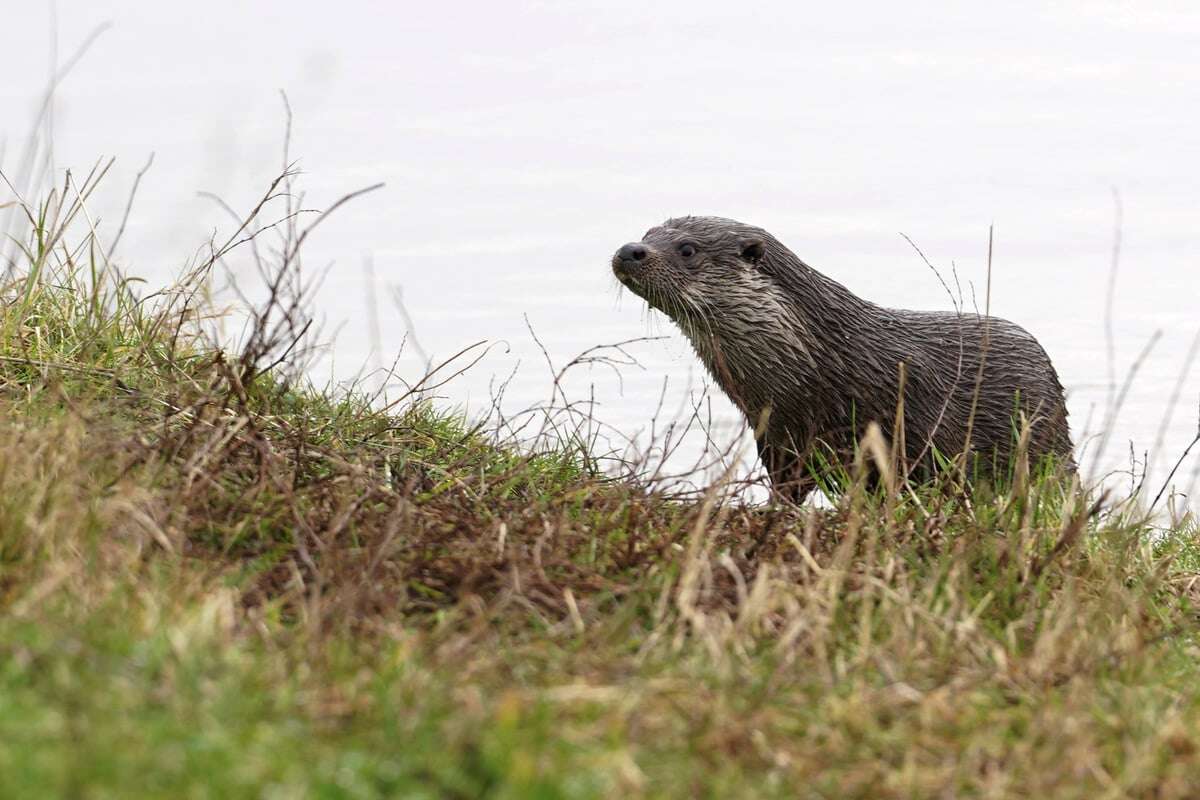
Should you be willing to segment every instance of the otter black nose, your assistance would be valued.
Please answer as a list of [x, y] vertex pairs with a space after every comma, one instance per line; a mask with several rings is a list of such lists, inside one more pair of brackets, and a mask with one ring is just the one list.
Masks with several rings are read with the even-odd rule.
[[648, 253], [647, 249], [642, 243], [628, 243], [621, 247], [617, 253], [617, 258], [621, 261], [634, 261], [639, 262], [645, 260]]

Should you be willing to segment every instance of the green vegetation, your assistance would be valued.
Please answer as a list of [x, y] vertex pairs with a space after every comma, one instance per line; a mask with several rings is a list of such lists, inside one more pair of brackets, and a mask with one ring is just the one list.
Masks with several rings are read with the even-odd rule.
[[317, 392], [295, 377], [305, 291], [294, 264], [303, 231], [285, 226], [278, 262], [265, 264], [266, 297], [239, 345], [219, 351], [203, 336], [208, 271], [261, 226], [252, 220], [168, 291], [134, 293], [112, 268], [73, 199], [87, 186], [32, 208], [0, 317], [0, 788], [2, 797], [614, 797], [1195, 797], [1200, 780], [1200, 654], [1195, 606], [1200, 563], [1195, 522], [1154, 530], [1126, 506], [1101, 505], [1048, 476], [1022, 477], [993, 497], [925, 487], [846, 492], [831, 510], [743, 506], [718, 485], [693, 501], [663, 496], [631, 478], [606, 477], [582, 448], [525, 448], [428, 406], [416, 392], [385, 410], [365, 396]]

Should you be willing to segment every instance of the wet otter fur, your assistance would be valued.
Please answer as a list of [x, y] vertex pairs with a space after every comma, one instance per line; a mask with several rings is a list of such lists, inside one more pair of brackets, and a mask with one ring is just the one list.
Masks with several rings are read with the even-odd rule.
[[[847, 465], [870, 422], [878, 423], [889, 442], [902, 443], [907, 466], [927, 477], [950, 457], [969, 452], [974, 476], [1007, 474], [1021, 424], [1029, 424], [1028, 454], [1032, 463], [1050, 457], [1067, 469], [1074, 468], [1063, 389], [1048, 356], [1032, 335], [1008, 320], [969, 313], [898, 310], [875, 305], [813, 269], [763, 229], [719, 217], [681, 217], [650, 229], [640, 241], [623, 245], [611, 259], [618, 281], [676, 322], [718, 384], [742, 412], [755, 432], [759, 453], [776, 492], [799, 503], [811, 490], [822, 464]], [[902, 371], [904, 388], [902, 426], [895, 430]]]

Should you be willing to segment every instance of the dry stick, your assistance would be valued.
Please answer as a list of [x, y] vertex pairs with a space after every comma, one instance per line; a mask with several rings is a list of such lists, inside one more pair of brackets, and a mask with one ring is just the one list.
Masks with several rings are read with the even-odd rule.
[[[292, 287], [292, 298], [285, 309], [278, 299], [283, 296], [284, 282], [298, 267], [298, 255], [301, 247], [312, 231], [333, 213], [350, 201], [382, 187], [381, 182], [344, 195], [319, 214], [314, 221], [286, 242], [275, 276], [268, 287], [270, 299], [261, 312], [255, 316], [250, 339], [241, 357], [243, 383], [247, 382], [255, 372], [257, 358], [269, 351], [282, 333], [281, 327], [286, 326], [294, 333], [296, 322], [295, 314], [299, 312], [306, 290], [301, 282]], [[283, 312], [283, 319], [271, 329], [268, 325], [268, 319], [272, 309], [279, 307]], [[306, 324], [299, 337], [308, 329]]]
[[[274, 200], [283, 197], [282, 193], [277, 194], [276, 190], [289, 174], [285, 171], [274, 178], [267, 190], [247, 216], [242, 217], [239, 225], [220, 247], [209, 245], [210, 255], [185, 277], [184, 284], [190, 283], [192, 278], [201, 276], [220, 260], [224, 255], [246, 242], [251, 241], [262, 231], [255, 231], [249, 237], [239, 238], [242, 234], [253, 222], [264, 207]], [[219, 203], [224, 204], [220, 198], [210, 193], [198, 192], [198, 196], [216, 199]], [[235, 218], [239, 217], [234, 213]]]
[[1088, 520], [1096, 516], [1100, 511], [1108, 495], [1106, 490], [1089, 506], [1081, 507], [1073, 517], [1068, 518], [1058, 539], [1050, 552], [1043, 556], [1037, 557], [1031, 562], [1027, 575], [1035, 581], [1051, 563], [1076, 542], [1083, 531]]
[[394, 303], [405, 325], [406, 335], [406, 341], [410, 341], [416, 353], [421, 360], [427, 374], [432, 364], [432, 358], [417, 339], [415, 324], [408, 310], [403, 298], [403, 287], [394, 284], [391, 288]]
[[381, 384], [387, 380], [381, 374], [384, 370], [382, 359], [382, 334], [380, 328], [377, 285], [373, 256], [369, 253], [363, 257], [363, 268], [365, 281], [368, 330], [368, 336], [370, 347], [370, 353], [369, 357], [374, 374], [380, 375]]
[[[66, 230], [82, 207], [84, 200], [94, 191], [96, 184], [113, 164], [111, 159], [101, 170], [99, 160], [89, 173], [81, 190], [73, 181], [68, 169], [62, 192], [52, 192], [50, 197], [41, 206], [35, 219], [33, 211], [22, 203], [22, 209], [41, 240], [36, 243], [37, 253], [17, 243], [19, 247], [31, 264], [28, 273], [23, 279], [24, 286], [21, 303], [28, 304], [43, 273], [49, 259], [58, 257], [60, 267], [69, 268], [73, 263], [73, 254], [62, 244], [63, 254], [55, 254], [55, 248], [61, 243]], [[95, 227], [88, 219], [92, 234], [79, 245], [79, 250], [86, 246], [93, 246], [96, 239]], [[67, 187], [76, 188], [76, 198], [71, 200], [66, 215], [62, 213], [63, 206], [68, 202]], [[21, 349], [29, 359], [28, 343], [22, 338]]]
[[402, 336], [394, 358], [389, 367], [381, 367], [377, 370], [381, 373], [378, 387], [367, 396], [367, 405], [371, 407], [382, 397], [386, 397], [389, 378], [396, 378], [406, 389], [408, 386], [407, 382], [397, 375], [398, 365], [407, 345], [407, 334]]
[[[285, 211], [290, 215], [300, 204], [299, 200], [294, 197], [292, 180], [294, 163], [291, 158], [290, 151], [294, 119], [293, 113], [287, 93], [281, 89], [280, 94], [285, 114], [285, 124], [281, 155], [281, 172], [287, 176], [284, 182]], [[290, 221], [283, 239], [284, 243], [296, 240], [295, 221]]]
[[[249, 244], [261, 276], [267, 281], [264, 263], [257, 246], [257, 238], [262, 234], [291, 222], [302, 214], [318, 214], [321, 210], [314, 208], [299, 208], [288, 212], [272, 223], [254, 228], [252, 234], [239, 240], [209, 259], [219, 261], [227, 253], [242, 244]], [[214, 193], [205, 191], [197, 191], [196, 196], [211, 200], [230, 215], [235, 222], [240, 222], [242, 230], [252, 224], [268, 201], [285, 196], [282, 194], [265, 197], [251, 214], [245, 219], [222, 198]]]
[[[743, 425], [737, 425], [738, 432], [727, 446], [719, 445], [713, 435], [714, 426], [711, 399], [709, 388], [706, 384], [702, 389], [699, 398], [690, 389], [685, 399], [691, 410], [673, 445], [669, 440], [664, 443], [664, 458], [655, 473], [657, 480], [664, 485], [673, 485], [677, 481], [682, 482], [697, 475], [706, 475], [717, 466], [723, 473], [738, 466], [728, 460], [737, 448], [737, 444]], [[676, 473], [663, 473], [666, 462], [682, 445], [685, 437], [693, 428], [697, 428], [705, 435], [705, 447], [690, 468]], [[693, 489], [683, 491], [694, 493], [700, 489], [688, 480]], [[748, 479], [739, 479], [742, 484]], [[683, 412], [682, 407], [677, 415]]]
[[[83, 188], [77, 187], [72, 180], [68, 179], [66, 185], [76, 189], [76, 199], [72, 200], [72, 207], [67, 213], [64, 224], [70, 223], [70, 219], [78, 212], [82, 212], [85, 218], [87, 218], [91, 229], [91, 234], [92, 240], [95, 240], [96, 233], [95, 228], [84, 206], [84, 202], [94, 188], [97, 177], [95, 168], [84, 183]], [[295, 345], [304, 334], [311, 322], [311, 320], [302, 325], [298, 337], [290, 344], [283, 357], [287, 357], [291, 350], [294, 349]], [[291, 312], [296, 310], [295, 302], [293, 305], [288, 307], [287, 311]], [[66, 200], [66, 196], [61, 196], [60, 205]], [[113, 371], [103, 371], [107, 374], [113, 374]], [[55, 220], [59, 217], [58, 212], [55, 212]], [[70, 259], [70, 254], [67, 254], [67, 258]]]
[[[1185, 460], [1194, 446], [1200, 441], [1200, 425], [1198, 425], [1197, 434], [1187, 446], [1165, 479], [1162, 486], [1147, 511], [1147, 518], [1151, 515], [1154, 508], [1167, 489], [1176, 472]], [[1189, 497], [1191, 492], [1192, 487], [1189, 485]]]
[[1114, 323], [1115, 291], [1120, 262], [1123, 237], [1123, 206], [1119, 190], [1114, 185], [1111, 189], [1114, 207], [1113, 228], [1113, 240], [1110, 259], [1110, 266], [1106, 288], [1104, 322], [1107, 379], [1105, 409], [1097, 450], [1092, 462], [1092, 472], [1095, 476], [1101, 468], [1100, 458], [1107, 446], [1118, 410], [1114, 405], [1116, 397], [1116, 357]]
[[658, 480], [661, 463], [653, 472], [649, 472], [649, 466], [653, 458], [654, 447], [659, 438], [658, 427], [665, 403], [669, 384], [669, 377], [664, 375], [654, 411], [649, 419], [649, 438], [644, 451], [638, 458], [637, 464], [644, 479], [647, 484], [652, 484]]
[[18, 206], [24, 213], [29, 224], [35, 229], [49, 230], [50, 236], [39, 242], [41, 255], [34, 254], [17, 243], [17, 247], [23, 251], [28, 260], [35, 264], [35, 268], [25, 279], [28, 294], [37, 278], [45, 256], [55, 249], [82, 208], [82, 204], [91, 196], [99, 182], [105, 177], [115, 160], [111, 158], [106, 162], [99, 161], [92, 167], [81, 189], [76, 188], [76, 197], [67, 206], [67, 189], [75, 187], [70, 170], [67, 170], [61, 192], [53, 191], [36, 217], [4, 173], [0, 171], [0, 180], [4, 181], [18, 199]]
[[493, 441], [498, 444], [505, 440], [501, 436], [501, 432], [507, 430], [511, 439], [515, 439], [516, 433], [512, 427], [514, 420], [507, 417], [502, 408], [503, 402], [511, 382], [515, 378], [521, 362], [518, 358], [507, 377], [497, 384], [494, 373], [489, 380], [489, 396], [491, 400], [491, 405], [483, 418], [488, 420], [495, 419], [496, 423], [492, 436]]
[[720, 450], [711, 434], [713, 425], [713, 416], [711, 398], [708, 384], [703, 384], [699, 398], [696, 398], [689, 386], [689, 400], [692, 404], [693, 414], [698, 417], [702, 416], [701, 407], [707, 402], [707, 423], [701, 424], [701, 429], [704, 433], [706, 438], [705, 452]]
[[[690, 470], [672, 475], [665, 472], [667, 462], [676, 453], [698, 418], [695, 412], [687, 418], [680, 430], [679, 425], [679, 418], [683, 411], [682, 404], [663, 434], [662, 443], [656, 465], [646, 480], [651, 484], [665, 485], [676, 479], [696, 472], [702, 465], [706, 470], [712, 464], [703, 464], [704, 458], [703, 453]], [[654, 450], [654, 443], [657, 438], [653, 431], [665, 402], [668, 383], [665, 377], [652, 424], [651, 440], [648, 444], [644, 461], [641, 465], [644, 474], [650, 463]], [[711, 443], [711, 437], [706, 430], [706, 435]], [[731, 444], [736, 446], [736, 439]]]
[[1105, 332], [1107, 375], [1108, 380], [1105, 429], [1110, 428], [1114, 420], [1115, 413], [1113, 408], [1114, 394], [1116, 390], [1115, 363], [1115, 341], [1113, 321], [1116, 282], [1119, 266], [1123, 234], [1123, 207], [1119, 191], [1115, 186], [1111, 188], [1114, 204], [1114, 218], [1113, 243], [1111, 253], [1111, 262], [1106, 292], [1104, 324]]
[[[57, 2], [52, 1], [49, 6], [50, 39], [47, 86], [54, 85], [55, 77], [58, 70], [58, 56], [59, 28], [57, 8]], [[56, 172], [54, 160], [55, 130], [55, 107], [53, 101], [47, 105], [43, 120], [44, 124], [43, 133], [45, 145], [45, 168], [51, 175]]]
[[[72, 179], [70, 170], [67, 171], [66, 184], [75, 189], [76, 199], [71, 205], [78, 209], [69, 213], [66, 221], [62, 224], [61, 231], [64, 232], [76, 213], [81, 213], [88, 225], [90, 235], [87, 240], [89, 245], [100, 246], [100, 239], [97, 223], [93, 221], [87, 210], [87, 202], [98, 185], [115, 162], [113, 157], [97, 175], [98, 164], [92, 170], [81, 189]], [[129, 314], [140, 304], [128, 286], [125, 277], [111, 262], [111, 255], [114, 248], [110, 247], [106, 252], [102, 252], [104, 272], [101, 276], [96, 276], [93, 271], [92, 281], [93, 303], [98, 303], [101, 290], [103, 276], [111, 272], [116, 276], [115, 289], [118, 293], [123, 291], [127, 299], [132, 305]], [[132, 192], [125, 213], [127, 218], [133, 198]], [[68, 253], [67, 264], [71, 264], [72, 258]], [[123, 219], [121, 228], [123, 231], [125, 223]], [[138, 175], [139, 182], [143, 172]], [[136, 193], [136, 181], [133, 192]], [[98, 332], [92, 338], [100, 336]], [[144, 346], [140, 349], [145, 352]]]
[[[707, 562], [707, 551], [711, 541], [711, 524], [719, 521], [720, 513], [714, 516], [713, 512], [718, 502], [721, 487], [727, 487], [732, 471], [732, 467], [707, 489], [688, 539], [688, 545], [675, 595], [676, 605], [681, 617], [692, 626], [695, 633], [701, 634], [705, 618], [696, 606], [699, 593], [699, 582], [702, 556]], [[676, 644], [681, 644], [685, 629], [680, 629]]]
[[[552, 419], [564, 414], [571, 415], [577, 405], [595, 405], [593, 400], [569, 403], [565, 408], [550, 408], [536, 405], [525, 409], [511, 416], [506, 415], [499, 408], [497, 400], [494, 396], [491, 411], [495, 414], [498, 421], [497, 434], [501, 428], [507, 431], [507, 440], [518, 444], [522, 439], [522, 433], [537, 419], [544, 419], [549, 415]], [[607, 431], [610, 436], [625, 442], [627, 449], [633, 448], [633, 440], [627, 435], [613, 426], [593, 419], [591, 423]], [[628, 459], [617, 458], [614, 451], [606, 457], [628, 465]], [[497, 437], [496, 442], [505, 441]], [[524, 422], [516, 423], [524, 417]]]
[[893, 463], [889, 466], [893, 473], [898, 476], [897, 485], [908, 485], [909, 465], [906, 455], [905, 407], [904, 400], [907, 382], [907, 364], [901, 360], [898, 365], [898, 388], [892, 440], [892, 457]]
[[[430, 391], [439, 388], [464, 373], [480, 361], [490, 352], [493, 347], [504, 344], [503, 342], [494, 342], [490, 343], [485, 340], [480, 340], [462, 349], [445, 360], [428, 372], [426, 376], [411, 387], [402, 395], [382, 408], [380, 412], [385, 412], [397, 406], [407, 398], [415, 393], [423, 391]], [[467, 353], [487, 344], [483, 352], [478, 355], [464, 367], [432, 386], [426, 387], [426, 382], [448, 365]]]
[[1091, 433], [1092, 429], [1092, 425], [1096, 415], [1097, 409], [1097, 404], [1093, 402], [1088, 405], [1088, 411], [1081, 429], [1081, 433], [1077, 439], [1079, 443], [1076, 449], [1077, 463], [1083, 463], [1085, 456], [1089, 456], [1089, 449], [1093, 443], [1099, 440], [1100, 433]]
[[[293, 170], [287, 167], [274, 179], [266, 193], [220, 248], [211, 244], [209, 257], [185, 276], [185, 282], [195, 286], [185, 303], [185, 307], [199, 287], [205, 275], [228, 253], [245, 242], [254, 242], [261, 233], [284, 223], [289, 223], [283, 238], [283, 246], [273, 275], [266, 274], [264, 265], [254, 244], [256, 264], [267, 283], [269, 297], [265, 307], [251, 316], [249, 337], [240, 358], [241, 376], [231, 374], [236, 392], [262, 370], [261, 360], [286, 342], [281, 355], [265, 369], [270, 370], [287, 360], [311, 328], [313, 320], [304, 318], [302, 306], [313, 288], [298, 275], [299, 249], [313, 229], [345, 203], [383, 185], [378, 184], [344, 195], [328, 208], [318, 214], [317, 219], [297, 234], [294, 221], [301, 212], [286, 192], [277, 193], [279, 185], [290, 180]], [[283, 196], [287, 197], [286, 216], [269, 226], [253, 228], [248, 235], [241, 236], [254, 222], [263, 208], [273, 200]], [[238, 216], [219, 198], [214, 199], [237, 220]], [[282, 318], [273, 323], [272, 316], [277, 310]]]
[[543, 423], [535, 437], [535, 441], [545, 441], [547, 428], [552, 428], [557, 438], [559, 428], [554, 424], [555, 415], [555, 403], [561, 399], [564, 408], [569, 410], [573, 405], [567, 397], [562, 384], [567, 372], [576, 366], [584, 364], [603, 364], [617, 371], [614, 360], [608, 357], [597, 357], [590, 354], [605, 350], [615, 350], [626, 358], [626, 364], [639, 365], [623, 347], [638, 342], [652, 340], [652, 337], [638, 337], [622, 341], [609, 345], [599, 345], [588, 348], [573, 358], [562, 369], [556, 369], [548, 350], [537, 334], [526, 313], [524, 317], [526, 327], [542, 354], [552, 377], [551, 396], [544, 407]]
[[77, 365], [23, 357], [6, 356], [0, 355], [0, 362], [25, 365], [45, 370], [60, 370], [92, 375], [101, 375], [112, 378], [124, 389], [129, 389], [119, 379], [115, 370], [99, 367], [86, 367]]
[[151, 167], [156, 154], [152, 152], [144, 166], [137, 172], [117, 231], [105, 255], [105, 260], [110, 261], [125, 231], [141, 180]]
[[[553, 408], [557, 398], [561, 397], [564, 403], [568, 403], [559, 381], [557, 371], [547, 349], [535, 332], [527, 313], [523, 315], [526, 327], [542, 354], [553, 380], [548, 408]], [[545, 423], [537, 435], [540, 440], [545, 428]]]
[[[285, 115], [285, 127], [282, 145], [282, 171], [287, 172], [290, 164], [292, 163], [290, 157], [290, 149], [294, 118], [293, 112], [286, 91], [281, 89], [279, 93], [284, 107]], [[290, 188], [290, 181], [288, 185]]]
[[[99, 243], [99, 234], [95, 223], [92, 219], [85, 206], [84, 197], [79, 188], [72, 179], [70, 171], [68, 169], [66, 181], [69, 186], [75, 190], [80, 209], [87, 223], [89, 229], [92, 242]], [[102, 253], [104, 260], [104, 264], [105, 274], [112, 271], [117, 277], [119, 283], [124, 277], [113, 267], [106, 253]], [[109, 161], [109, 167], [116, 160]]]
[[[608, 344], [595, 345], [584, 350], [571, 359], [555, 376], [555, 384], [561, 386], [568, 372], [578, 366], [587, 366], [598, 365], [608, 367], [616, 375], [620, 389], [623, 393], [623, 378], [621, 368], [630, 366], [644, 369], [638, 360], [626, 348], [631, 344], [653, 340], [647, 337], [639, 337]], [[595, 418], [594, 383], [591, 388], [592, 401], [588, 404], [589, 410], [582, 420], [576, 423], [575, 433], [576, 437], [581, 426], [586, 425], [588, 430], [598, 432]], [[670, 432], [665, 442], [663, 460], [669, 457], [673, 450], [670, 444]], [[620, 357], [606, 355], [592, 355], [614, 350]], [[659, 403], [660, 410], [665, 398], [666, 380]], [[572, 404], [566, 404], [564, 410], [569, 412]], [[565, 402], [565, 392], [560, 392]], [[656, 473], [661, 469], [661, 463]]]
[[976, 374], [976, 384], [971, 394], [971, 413], [967, 415], [967, 431], [962, 443], [962, 481], [967, 482], [967, 463], [971, 458], [966, 454], [971, 452], [971, 434], [974, 428], [974, 418], [979, 407], [979, 392], [983, 390], [983, 371], [988, 362], [988, 349], [991, 342], [991, 265], [992, 241], [994, 241], [995, 225], [988, 225], [988, 284], [984, 290], [983, 311], [983, 343], [979, 349], [979, 370]]
[[1147, 465], [1146, 472], [1151, 472], [1156, 465], [1164, 444], [1166, 435], [1177, 404], [1181, 396], [1184, 385], [1197, 356], [1200, 355], [1200, 328], [1193, 338], [1185, 357], [1183, 367], [1172, 390], [1165, 415], [1161, 422], [1154, 441], [1151, 458], [1151, 464]]
[[1185, 495], [1189, 498], [1193, 497], [1197, 485], [1200, 484], [1200, 459], [1197, 459], [1195, 464], [1189, 484]]
[[265, 368], [255, 368], [256, 374], [271, 372], [275, 368], [286, 361], [299, 342], [304, 338], [313, 323], [313, 319], [308, 319], [301, 325], [298, 333], [293, 333], [292, 340], [281, 354], [270, 364]]
[[[35, 167], [38, 161], [38, 151], [42, 141], [37, 132], [43, 125], [52, 107], [56, 89], [78, 63], [98, 38], [112, 26], [112, 22], [104, 22], [94, 28], [63, 66], [54, 73], [44, 91], [41, 104], [30, 129], [17, 171], [17, 185], [30, 189]], [[0, 228], [4, 235], [0, 239], [15, 240], [13, 233], [15, 215], [11, 210], [5, 222]], [[17, 259], [12, 250], [5, 260], [5, 280], [11, 278]]]
[[[573, 358], [556, 374], [555, 379], [561, 381], [565, 376], [567, 371], [577, 366], [598, 364], [613, 369], [620, 383], [623, 392], [623, 379], [619, 370], [619, 366], [635, 367], [644, 369], [640, 362], [626, 349], [628, 345], [668, 338], [659, 336], [657, 337], [637, 337], [607, 344], [594, 345], [582, 351]], [[602, 352], [607, 350], [615, 351], [625, 360], [621, 361], [609, 356], [595, 356], [591, 354]]]
[[907, 485], [909, 471], [917, 466], [933, 446], [934, 437], [944, 419], [950, 403], [962, 377], [963, 371], [965, 344], [965, 334], [962, 322], [963, 318], [961, 298], [957, 301], [939, 272], [912, 239], [902, 232], [901, 235], [913, 248], [935, 275], [949, 296], [959, 319], [959, 350], [957, 359], [955, 376], [932, 427], [920, 452], [909, 464], [904, 476], [904, 481]]
[[[184, 300], [185, 310], [204, 283], [204, 278], [215, 264], [224, 264], [224, 257], [235, 248], [248, 243], [259, 274], [273, 294], [268, 306], [272, 308], [282, 276], [270, 277], [258, 249], [257, 238], [266, 231], [285, 223], [291, 218], [291, 214], [269, 225], [253, 228], [247, 236], [238, 239], [239, 234], [251, 226], [268, 203], [283, 196], [275, 193], [275, 189], [286, 176], [281, 173], [272, 183], [267, 192], [244, 220], [220, 196], [200, 191], [199, 196], [211, 199], [230, 214], [234, 221], [240, 223], [232, 236], [218, 249], [210, 241], [208, 258], [183, 277], [183, 284], [193, 287]], [[227, 267], [230, 278], [230, 286], [239, 299], [248, 307], [254, 306], [241, 291], [233, 275], [233, 270]]]
[[[345, 194], [326, 209], [320, 212], [316, 220], [302, 230], [291, 246], [289, 250], [284, 253], [284, 265], [289, 264], [293, 262], [304, 242], [314, 229], [345, 204], [364, 195], [380, 189], [386, 185], [382, 182], [378, 182]], [[284, 173], [289, 180], [294, 173]]]
[[[626, 452], [639, 450], [634, 439], [610, 425], [598, 421], [595, 416], [594, 386], [588, 400], [572, 401], [566, 395], [564, 384], [567, 373], [578, 366], [600, 365], [609, 367], [623, 384], [622, 367], [632, 366], [641, 367], [640, 362], [626, 349], [628, 345], [661, 337], [638, 337], [611, 344], [598, 345], [585, 349], [560, 368], [555, 368], [547, 350], [526, 319], [531, 336], [541, 349], [544, 358], [552, 372], [554, 382], [549, 403], [532, 406], [512, 416], [505, 415], [496, 396], [493, 392], [491, 413], [500, 420], [500, 427], [507, 430], [510, 439], [519, 440], [525, 429], [537, 419], [542, 423], [532, 439], [538, 443], [554, 437], [558, 441], [574, 440], [597, 441], [603, 430], [625, 442]], [[618, 457], [615, 450], [605, 457], [617, 461], [625, 474], [646, 480], [648, 465], [654, 450], [653, 445], [637, 463], [627, 457]], [[675, 422], [669, 427], [663, 449], [666, 458], [680, 445], [680, 440], [695, 423], [695, 418], [688, 420], [682, 432], [677, 433]], [[660, 395], [659, 410], [651, 420], [653, 443], [660, 437], [653, 430], [666, 395]], [[652, 483], [659, 478], [662, 464], [649, 479]], [[604, 351], [615, 351], [616, 356], [608, 355]]]
[[1118, 414], [1123, 405], [1133, 381], [1141, 367], [1162, 335], [1162, 330], [1156, 330], [1147, 342], [1131, 366], [1130, 371], [1123, 383], [1105, 423], [1105, 429], [1101, 432], [1101, 436], [1093, 462], [1093, 470], [1098, 470], [1101, 465], [1101, 460], [1111, 437], [1113, 425]]

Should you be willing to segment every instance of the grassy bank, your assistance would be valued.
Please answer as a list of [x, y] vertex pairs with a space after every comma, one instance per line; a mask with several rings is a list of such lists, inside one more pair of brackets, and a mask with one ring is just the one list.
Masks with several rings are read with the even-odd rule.
[[305, 284], [296, 263], [304, 230], [285, 225], [275, 261], [263, 255], [264, 301], [236, 347], [216, 348], [201, 331], [213, 311], [204, 296], [212, 265], [236, 255], [254, 258], [251, 220], [167, 291], [131, 293], [96, 240], [65, 190], [32, 210], [0, 319], [0, 795], [7, 797], [978, 797], [1194, 797], [1200, 781], [1200, 670], [1194, 598], [1200, 561], [1193, 522], [1164, 532], [1047, 478], [986, 498], [920, 490], [875, 496], [853, 491], [829, 510], [743, 506], [718, 486], [693, 501], [668, 498], [629, 478], [607, 478], [581, 448], [524, 448], [426, 404], [417, 391], [386, 408], [364, 396], [315, 392], [291, 366], [303, 349]]

